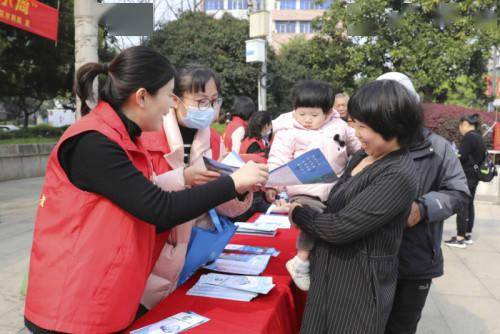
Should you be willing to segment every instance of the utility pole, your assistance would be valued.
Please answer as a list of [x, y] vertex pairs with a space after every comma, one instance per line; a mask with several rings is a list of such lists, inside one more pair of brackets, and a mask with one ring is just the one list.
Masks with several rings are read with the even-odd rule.
[[[96, 15], [96, 6], [95, 1], [83, 0], [74, 0], [74, 7], [75, 33], [75, 70], [77, 70], [86, 63], [98, 61], [98, 27]], [[76, 107], [76, 117], [77, 119], [81, 117], [81, 101], [76, 97], [77, 104]], [[94, 86], [94, 97], [97, 93], [97, 80]]]
[[255, 11], [250, 7], [249, 16], [249, 24], [250, 26], [249, 37], [254, 39], [246, 40], [246, 62], [261, 62], [261, 70], [258, 77], [258, 110], [263, 111], [267, 110], [267, 64], [266, 39], [269, 35], [270, 12], [265, 10]]

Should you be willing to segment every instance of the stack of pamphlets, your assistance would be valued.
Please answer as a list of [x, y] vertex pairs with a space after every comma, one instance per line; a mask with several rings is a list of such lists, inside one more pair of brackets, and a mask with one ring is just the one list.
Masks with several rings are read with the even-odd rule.
[[265, 225], [266, 226], [276, 226], [277, 228], [286, 229], [290, 229], [291, 225], [289, 220], [288, 215], [273, 214], [261, 214], [254, 223], [258, 224], [261, 226]]
[[202, 275], [199, 280], [187, 293], [187, 295], [224, 299], [239, 301], [250, 301], [259, 294], [268, 294], [275, 285], [274, 285], [271, 277], [247, 276], [218, 274], [214, 273], [209, 273], [211, 274]]
[[236, 234], [253, 235], [258, 236], [262, 236], [273, 237], [276, 235], [278, 227], [276, 224], [258, 223], [234, 222], [237, 227]]
[[215, 261], [208, 265], [204, 266], [204, 268], [209, 270], [227, 273], [245, 275], [260, 275], [264, 271], [268, 264], [271, 256], [269, 255], [240, 254], [233, 253], [222, 253]]
[[261, 247], [245, 245], [235, 244], [227, 244], [224, 250], [225, 252], [230, 253], [256, 254], [257, 255], [270, 255], [274, 257], [276, 257], [281, 253], [273, 247]]
[[163, 334], [168, 333], [170, 334], [179, 333], [189, 329], [200, 325], [209, 321], [210, 319], [207, 318], [190, 311], [186, 312], [182, 312], [158, 322], [139, 329], [131, 332], [131, 334]]

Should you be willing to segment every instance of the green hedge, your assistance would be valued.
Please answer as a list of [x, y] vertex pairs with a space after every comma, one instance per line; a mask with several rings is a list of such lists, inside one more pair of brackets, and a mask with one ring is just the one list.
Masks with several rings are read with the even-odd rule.
[[59, 138], [68, 127], [54, 127], [47, 125], [38, 125], [40, 126], [30, 127], [26, 129], [22, 129], [17, 131], [0, 131], [0, 140], [4, 140], [22, 138]]

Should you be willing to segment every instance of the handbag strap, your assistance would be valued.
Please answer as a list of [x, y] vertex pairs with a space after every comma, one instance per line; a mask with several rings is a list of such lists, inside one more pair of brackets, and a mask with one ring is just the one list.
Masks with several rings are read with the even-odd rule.
[[211, 209], [209, 212], [211, 218], [214, 224], [214, 225], [218, 232], [223, 232], [223, 229], [220, 221], [219, 216], [216, 211], [215, 209]]

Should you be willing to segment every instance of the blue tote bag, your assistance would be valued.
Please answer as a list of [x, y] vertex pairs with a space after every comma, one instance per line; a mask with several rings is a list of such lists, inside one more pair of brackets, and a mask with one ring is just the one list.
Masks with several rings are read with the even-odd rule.
[[214, 209], [208, 211], [215, 226], [214, 230], [197, 227], [193, 227], [187, 251], [185, 263], [178, 280], [178, 286], [182, 285], [201, 267], [206, 264], [215, 260], [222, 252], [234, 234], [237, 228], [227, 217], [219, 216]]

